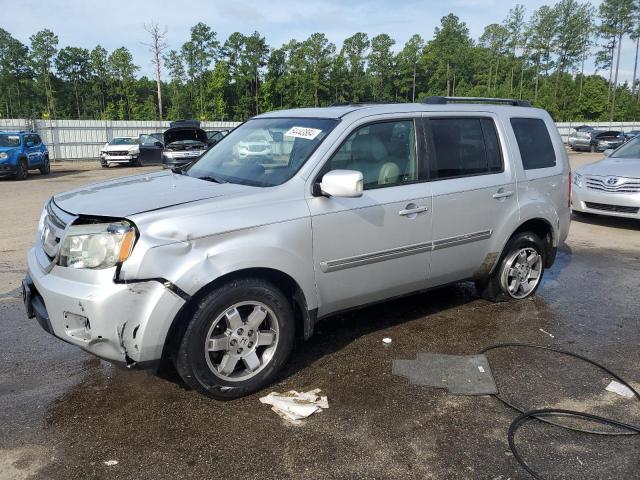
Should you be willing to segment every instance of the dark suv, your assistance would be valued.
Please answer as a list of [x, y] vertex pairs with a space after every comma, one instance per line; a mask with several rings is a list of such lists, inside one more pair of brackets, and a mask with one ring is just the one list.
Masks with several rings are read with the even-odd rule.
[[23, 180], [27, 178], [29, 169], [38, 169], [43, 174], [49, 174], [50, 170], [49, 155], [48, 149], [37, 133], [22, 131], [14, 132], [4, 131], [0, 131], [0, 177], [11, 176], [19, 180]]

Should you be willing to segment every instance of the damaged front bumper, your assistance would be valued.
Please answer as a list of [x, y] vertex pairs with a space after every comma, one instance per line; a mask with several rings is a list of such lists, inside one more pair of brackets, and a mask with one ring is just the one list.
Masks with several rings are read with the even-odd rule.
[[47, 274], [36, 260], [35, 248], [28, 253], [28, 274], [23, 283], [23, 295], [28, 316], [35, 319], [49, 333], [103, 359], [123, 365], [142, 367], [152, 367], [161, 359], [167, 333], [176, 315], [186, 301], [159, 281], [136, 282], [124, 284], [114, 284], [111, 269], [99, 271], [79, 270], [56, 266]]

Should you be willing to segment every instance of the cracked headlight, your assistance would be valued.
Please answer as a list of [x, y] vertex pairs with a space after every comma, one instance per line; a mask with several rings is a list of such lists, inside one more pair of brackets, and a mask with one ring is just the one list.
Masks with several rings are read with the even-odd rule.
[[99, 269], [110, 268], [126, 260], [131, 253], [136, 238], [135, 229], [130, 223], [123, 221], [119, 222], [80, 225], [72, 225], [68, 230], [63, 240], [58, 263], [61, 266], [76, 268]]

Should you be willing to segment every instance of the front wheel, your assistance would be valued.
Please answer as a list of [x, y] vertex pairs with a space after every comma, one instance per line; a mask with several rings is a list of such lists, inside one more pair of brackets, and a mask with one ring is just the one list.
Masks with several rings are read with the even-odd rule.
[[17, 168], [15, 175], [15, 179], [18, 180], [23, 180], [27, 179], [28, 175], [28, 169], [27, 160], [23, 158], [18, 161]]
[[545, 258], [543, 241], [533, 232], [523, 232], [515, 235], [508, 241], [498, 266], [488, 278], [475, 282], [479, 292], [483, 298], [493, 301], [499, 301], [520, 300], [532, 296], [539, 287], [544, 271]]
[[294, 319], [291, 305], [282, 292], [269, 282], [256, 278], [237, 279], [207, 294], [199, 303], [178, 346], [174, 361], [178, 373], [189, 386], [210, 397], [222, 400], [237, 398], [253, 392], [272, 382], [288, 358], [293, 346], [294, 336]]

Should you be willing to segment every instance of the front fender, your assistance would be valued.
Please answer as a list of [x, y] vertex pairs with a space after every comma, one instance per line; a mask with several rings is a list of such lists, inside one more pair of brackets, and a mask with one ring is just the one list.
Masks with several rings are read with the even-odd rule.
[[282, 272], [293, 278], [303, 292], [308, 309], [317, 308], [317, 296], [313, 271], [311, 222], [309, 217], [239, 230], [231, 232], [157, 246], [149, 249], [142, 260], [138, 275], [142, 278], [165, 278], [190, 295], [194, 295], [202, 288], [221, 276], [241, 270], [252, 268], [267, 268]]

